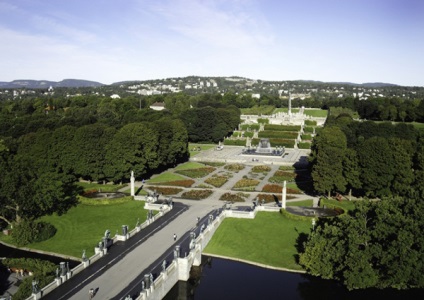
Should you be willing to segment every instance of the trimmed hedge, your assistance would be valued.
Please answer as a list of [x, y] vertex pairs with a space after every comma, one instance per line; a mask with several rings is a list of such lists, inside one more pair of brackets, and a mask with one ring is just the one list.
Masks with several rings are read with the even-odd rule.
[[317, 126], [317, 121], [313, 120], [305, 120], [304, 124], [308, 126]]
[[296, 132], [300, 131], [301, 127], [302, 126], [294, 125], [281, 125], [273, 124], [269, 124], [264, 126], [264, 130], [277, 131], [285, 131]]
[[297, 138], [298, 134], [298, 132], [286, 131], [276, 131], [264, 130], [266, 131], [261, 131], [258, 133], [258, 137], [261, 138], [283, 138], [288, 139], [293, 138], [293, 139]]
[[240, 126], [241, 130], [247, 131], [250, 127], [250, 130], [258, 130], [260, 129], [260, 125], [258, 124], [243, 124]]
[[311, 147], [311, 142], [299, 142], [298, 144], [298, 148], [301, 149], [310, 149]]
[[241, 146], [245, 146], [246, 144], [246, 139], [225, 139], [224, 141], [224, 145]]

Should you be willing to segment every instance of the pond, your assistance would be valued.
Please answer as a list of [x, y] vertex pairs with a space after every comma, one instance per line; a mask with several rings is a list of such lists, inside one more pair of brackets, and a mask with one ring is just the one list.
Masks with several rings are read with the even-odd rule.
[[363, 300], [370, 299], [405, 299], [424, 299], [424, 289], [416, 290], [401, 291], [390, 289], [383, 290], [371, 289], [356, 291], [349, 291], [335, 281], [321, 279], [304, 274], [272, 270], [234, 261], [202, 256], [202, 267], [192, 270], [192, 276], [189, 281], [177, 283], [163, 300], [191, 299], [208, 300], [234, 300], [241, 299], [245, 300], [256, 299], [326, 299], [359, 299]]

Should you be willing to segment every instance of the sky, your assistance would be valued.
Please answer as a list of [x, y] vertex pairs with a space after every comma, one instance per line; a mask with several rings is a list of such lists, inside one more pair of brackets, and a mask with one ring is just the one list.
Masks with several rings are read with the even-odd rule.
[[424, 1], [418, 0], [87, 0], [0, 0], [0, 81], [23, 79], [60, 81], [64, 79], [84, 79], [109, 84], [121, 81], [159, 79], [190, 76], [238, 76], [254, 79], [277, 81], [294, 80], [315, 80], [329, 82], [382, 82], [410, 86], [424, 86]]

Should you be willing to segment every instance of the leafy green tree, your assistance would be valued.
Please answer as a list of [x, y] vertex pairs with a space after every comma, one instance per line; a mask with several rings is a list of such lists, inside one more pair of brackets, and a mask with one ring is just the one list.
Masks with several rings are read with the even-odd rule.
[[362, 185], [360, 179], [360, 174], [361, 170], [359, 166], [358, 159], [357, 155], [355, 150], [353, 149], [347, 148], [346, 151], [345, 159], [343, 161], [343, 175], [347, 182], [347, 187], [349, 191], [349, 198], [351, 198], [352, 193], [352, 189], [359, 189]]
[[308, 273], [328, 279], [336, 279], [343, 283], [349, 290], [375, 287], [380, 288], [386, 288], [390, 287], [399, 289], [416, 288], [424, 288], [424, 275], [422, 271], [424, 260], [422, 253], [424, 245], [424, 238], [420, 230], [424, 224], [422, 217], [424, 202], [418, 199], [388, 198], [381, 201], [370, 201], [366, 200], [355, 203], [355, 209], [346, 215], [332, 219], [320, 219], [317, 223], [315, 230], [310, 233], [299, 256], [299, 261], [306, 269]]
[[395, 178], [396, 168], [392, 159], [395, 154], [386, 139], [381, 137], [374, 137], [366, 140], [361, 144], [358, 147], [357, 151], [359, 160], [359, 164], [361, 167], [361, 173], [360, 177], [365, 194], [370, 197], [376, 197], [389, 196], [391, 193], [391, 184]]
[[77, 204], [77, 198], [78, 188], [74, 185], [75, 177], [69, 174], [59, 173], [38, 167], [26, 158], [18, 155], [9, 155], [7, 158], [2, 160], [2, 168], [3, 175], [0, 179], [0, 218], [7, 222], [8, 224], [19, 223], [23, 220], [27, 220], [32, 221], [44, 215], [49, 215], [56, 213], [60, 215], [66, 212], [68, 209]]
[[151, 170], [155, 169], [160, 165], [158, 157], [158, 141], [159, 137], [157, 132], [150, 123], [132, 123], [126, 125], [120, 129], [106, 146], [106, 161], [105, 172], [109, 180], [116, 182], [129, 179], [131, 171], [134, 171], [136, 177], [141, 178]]
[[315, 138], [313, 147], [312, 160], [313, 165], [312, 168], [312, 176], [315, 190], [321, 193], [328, 193], [329, 197], [332, 191], [337, 191], [341, 192], [345, 191], [347, 182], [343, 175], [343, 163], [345, 159], [347, 144], [346, 137], [339, 127], [324, 127]]
[[76, 130], [73, 140], [73, 149], [72, 154], [75, 159], [74, 166], [75, 173], [80, 177], [90, 180], [98, 181], [105, 180], [106, 177], [104, 173], [105, 159], [106, 151], [105, 147], [116, 133], [115, 129], [106, 125], [97, 123], [92, 125], [86, 125], [81, 127]]

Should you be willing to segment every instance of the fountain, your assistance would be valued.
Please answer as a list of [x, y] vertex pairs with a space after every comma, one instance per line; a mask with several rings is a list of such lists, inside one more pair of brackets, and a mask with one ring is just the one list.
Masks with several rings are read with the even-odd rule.
[[256, 154], [271, 154], [272, 152], [272, 151], [271, 145], [268, 138], [262, 138], [259, 143], [256, 149]]
[[282, 147], [278, 146], [273, 149], [268, 138], [261, 138], [259, 143], [256, 149], [250, 146], [242, 150], [242, 154], [252, 155], [273, 156], [281, 156], [283, 155], [285, 151], [285, 147]]

